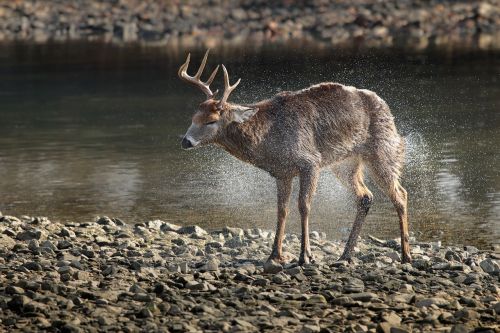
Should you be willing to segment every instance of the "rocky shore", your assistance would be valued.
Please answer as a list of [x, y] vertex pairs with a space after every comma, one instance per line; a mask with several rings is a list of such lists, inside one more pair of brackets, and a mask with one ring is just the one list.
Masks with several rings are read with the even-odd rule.
[[300, 267], [296, 264], [300, 244], [297, 235], [287, 234], [284, 245], [291, 260], [279, 273], [267, 274], [263, 273], [263, 263], [271, 249], [273, 233], [265, 230], [228, 228], [210, 233], [197, 226], [180, 226], [158, 220], [129, 225], [116, 218], [101, 217], [95, 222], [62, 224], [42, 218], [4, 216], [0, 215], [0, 331], [96, 332], [101, 331], [130, 332], [239, 332], [271, 331], [280, 332], [494, 332], [499, 330], [500, 298], [498, 252], [478, 250], [474, 247], [444, 247], [439, 243], [412, 242], [413, 264], [401, 264], [397, 240], [384, 241], [372, 237], [359, 243], [353, 262], [337, 262], [344, 243], [326, 239], [324, 233], [312, 232], [312, 248], [318, 263]]
[[363, 45], [369, 47], [405, 47], [417, 49], [453, 46], [484, 49], [500, 49], [500, 0], [462, 1], [424, 0], [384, 1], [366, 0], [314, 1], [218, 0], [191, 0], [187, 1], [165, 0], [21, 0], [17, 1], [5, 0], [0, 2], [0, 41], [22, 40], [39, 42], [77, 40], [96, 40], [119, 43], [128, 42], [140, 42], [152, 45], [216, 46], [221, 43], [257, 45], [268, 42], [295, 40], [311, 40], [319, 44], [344, 46]]

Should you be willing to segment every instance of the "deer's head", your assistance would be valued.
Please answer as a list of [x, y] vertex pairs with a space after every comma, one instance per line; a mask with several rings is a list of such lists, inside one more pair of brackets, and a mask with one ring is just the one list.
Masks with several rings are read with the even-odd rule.
[[197, 110], [192, 118], [192, 124], [188, 129], [182, 140], [182, 148], [186, 149], [190, 149], [201, 145], [215, 142], [218, 136], [222, 134], [225, 128], [230, 124], [234, 122], [241, 123], [247, 120], [257, 112], [257, 109], [249, 108], [241, 105], [231, 104], [227, 102], [228, 98], [231, 93], [240, 83], [241, 78], [234, 84], [230, 86], [228, 73], [224, 65], [222, 65], [224, 76], [224, 84], [225, 86], [223, 96], [218, 100], [214, 98], [218, 91], [212, 92], [209, 86], [213, 81], [220, 66], [217, 66], [206, 82], [201, 81], [201, 76], [207, 61], [209, 50], [207, 50], [200, 66], [197, 72], [194, 76], [188, 76], [187, 71], [190, 60], [190, 53], [185, 62], [179, 69], [178, 74], [181, 79], [198, 87], [206, 96], [206, 100], [199, 105]]

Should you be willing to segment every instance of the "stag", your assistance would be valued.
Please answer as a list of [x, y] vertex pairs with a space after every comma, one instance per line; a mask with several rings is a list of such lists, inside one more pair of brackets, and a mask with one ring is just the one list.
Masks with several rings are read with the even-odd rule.
[[399, 182], [404, 159], [405, 145], [394, 124], [394, 119], [386, 102], [371, 91], [329, 82], [317, 84], [305, 89], [293, 92], [282, 92], [269, 99], [248, 105], [240, 105], [227, 102], [230, 94], [240, 84], [240, 78], [231, 86], [227, 69], [222, 65], [224, 76], [224, 92], [218, 101], [209, 87], [215, 77], [219, 67], [217, 66], [206, 82], [201, 81], [201, 76], [206, 64], [208, 49], [195, 76], [187, 75], [190, 54], [177, 73], [181, 79], [201, 89], [206, 94], [206, 100], [199, 105], [192, 118], [192, 123], [182, 140], [181, 148], [190, 149], [210, 144], [218, 145], [237, 158], [265, 170], [277, 180], [277, 228], [271, 255], [264, 265], [266, 271], [278, 271], [283, 263], [282, 244], [293, 178], [298, 175], [300, 186], [298, 202], [302, 231], [299, 264], [306, 264], [314, 260], [310, 247], [308, 217], [321, 168], [330, 168], [340, 181], [355, 194], [357, 208], [355, 220], [340, 260], [350, 260], [352, 253], [373, 200], [373, 195], [364, 183], [364, 172], [365, 166], [378, 186], [391, 200], [399, 217], [403, 263], [411, 261], [409, 242], [407, 207], [407, 192]]

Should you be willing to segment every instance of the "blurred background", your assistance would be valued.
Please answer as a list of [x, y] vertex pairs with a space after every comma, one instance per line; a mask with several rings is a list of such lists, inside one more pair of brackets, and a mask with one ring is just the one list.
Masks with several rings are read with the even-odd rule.
[[[410, 197], [410, 229], [419, 240], [441, 240], [447, 244], [471, 244], [485, 249], [500, 240], [500, 1], [357, 1], [265, 1], [261, 0], [219, 1], [137, 1], [129, 0], [33, 1], [0, 1], [0, 211], [6, 215], [43, 215], [59, 221], [88, 221], [99, 215], [118, 217], [131, 224], [157, 218], [180, 224], [196, 224], [209, 229], [225, 226], [275, 228], [275, 182], [269, 175], [212, 147], [187, 152], [180, 149], [179, 137], [189, 127], [191, 115], [204, 95], [177, 79], [177, 69], [191, 51], [194, 71], [207, 47], [212, 49], [207, 72], [217, 64], [224, 63], [233, 79], [243, 78], [231, 98], [234, 102], [248, 103], [267, 98], [280, 91], [300, 89], [323, 81], [334, 81], [375, 91], [387, 101], [408, 144], [407, 165], [402, 179]], [[312, 213], [311, 230], [325, 231], [332, 238], [347, 238], [355, 213], [352, 199], [327, 170], [322, 174]], [[396, 214], [387, 199], [375, 190], [375, 202], [362, 233], [392, 239], [400, 235]], [[298, 213], [294, 201], [287, 231], [299, 232]], [[223, 85], [220, 73], [213, 86]]]

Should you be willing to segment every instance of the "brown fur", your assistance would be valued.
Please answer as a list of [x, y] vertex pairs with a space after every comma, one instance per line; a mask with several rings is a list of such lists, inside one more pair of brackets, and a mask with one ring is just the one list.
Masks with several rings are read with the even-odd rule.
[[[321, 168], [329, 167], [341, 181], [355, 194], [357, 202], [357, 214], [342, 257], [349, 260], [374, 196], [364, 184], [364, 167], [368, 168], [379, 186], [394, 203], [400, 222], [403, 262], [411, 261], [408, 239], [407, 194], [399, 182], [404, 157], [404, 141], [397, 132], [392, 115], [386, 103], [373, 92], [335, 83], [324, 83], [294, 92], [283, 92], [268, 100], [245, 106], [208, 100], [201, 104], [198, 111], [193, 117], [192, 133], [198, 133], [198, 143], [219, 145], [231, 154], [268, 172], [277, 179], [278, 199], [277, 231], [270, 260], [282, 261], [282, 243], [293, 177], [300, 176], [300, 185], [298, 206], [301, 217], [302, 233], [300, 263], [308, 263], [312, 258], [309, 242], [308, 215]], [[236, 121], [238, 114], [247, 109], [259, 110], [245, 121]], [[217, 129], [204, 129], [203, 124], [217, 120]]]

